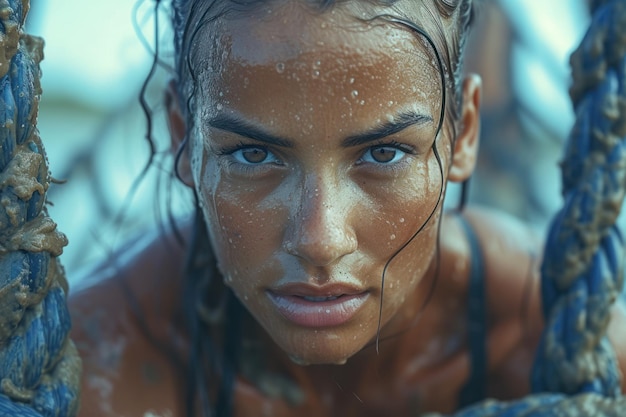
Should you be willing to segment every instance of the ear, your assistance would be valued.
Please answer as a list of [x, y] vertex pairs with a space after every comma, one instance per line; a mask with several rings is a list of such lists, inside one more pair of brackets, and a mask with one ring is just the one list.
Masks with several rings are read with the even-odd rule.
[[481, 91], [482, 82], [480, 77], [475, 74], [470, 74], [464, 79], [462, 89], [462, 99], [463, 99], [459, 133], [456, 138], [448, 179], [454, 182], [461, 182], [469, 178], [473, 171], [476, 164], [479, 145], [480, 127], [480, 113]]
[[171, 142], [170, 149], [175, 159], [176, 166], [175, 167], [178, 176], [184, 184], [190, 187], [194, 187], [194, 184], [190, 161], [189, 148], [186, 138], [187, 128], [186, 121], [180, 106], [180, 101], [178, 96], [177, 83], [172, 79], [168, 84], [165, 94], [165, 103], [167, 114], [167, 119]]

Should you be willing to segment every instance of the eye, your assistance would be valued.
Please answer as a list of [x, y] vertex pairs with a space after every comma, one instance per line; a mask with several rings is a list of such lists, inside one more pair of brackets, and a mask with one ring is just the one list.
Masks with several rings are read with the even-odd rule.
[[238, 162], [247, 165], [256, 165], [274, 163], [279, 163], [278, 159], [275, 155], [265, 148], [252, 146], [248, 146], [237, 149], [231, 152], [231, 156]]
[[393, 146], [375, 146], [368, 149], [361, 158], [361, 162], [365, 162], [379, 164], [392, 164], [400, 161], [400, 160], [408, 153], [404, 151]]

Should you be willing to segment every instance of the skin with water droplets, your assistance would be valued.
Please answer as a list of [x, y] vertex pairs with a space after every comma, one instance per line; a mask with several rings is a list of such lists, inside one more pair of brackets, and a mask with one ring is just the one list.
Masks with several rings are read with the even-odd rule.
[[[341, 363], [368, 344], [377, 334], [382, 272], [387, 261], [425, 222], [431, 212], [438, 211], [440, 192], [446, 184], [431, 150], [435, 137], [437, 115], [441, 104], [439, 85], [428, 83], [435, 75], [427, 52], [411, 33], [393, 28], [359, 23], [349, 16], [335, 16], [335, 22], [325, 30], [308, 14], [296, 15], [294, 22], [275, 33], [268, 22], [251, 22], [250, 32], [231, 30], [229, 25], [222, 35], [230, 47], [221, 77], [200, 76], [201, 107], [208, 109], [195, 124], [204, 127], [193, 148], [202, 164], [194, 164], [194, 175], [221, 270], [230, 279], [227, 283], [282, 349], [308, 363]], [[326, 335], [286, 320], [267, 293], [293, 281], [321, 287], [333, 283], [347, 283], [369, 296], [347, 320], [327, 330], [338, 337], [330, 344]], [[387, 279], [403, 283], [386, 289], [383, 311], [384, 333], [393, 331], [405, 321], [389, 324], [405, 304], [406, 293], [419, 298], [416, 288], [431, 263], [435, 245], [435, 216], [423, 231], [388, 270]], [[415, 149], [389, 167], [359, 161], [377, 143], [346, 147], [342, 143], [348, 135], [369, 131], [394, 115], [409, 111], [419, 112], [429, 119], [427, 123], [409, 127], [391, 139]], [[271, 146], [224, 130], [211, 128], [210, 120], [226, 113], [290, 142], [289, 146]], [[275, 160], [253, 167], [235, 163], [230, 155], [220, 155], [220, 150], [241, 144], [266, 147]], [[449, 155], [449, 139], [441, 137], [439, 143], [443, 155]], [[403, 224], [388, 224], [387, 219], [407, 218]], [[289, 31], [298, 30], [297, 41]], [[422, 95], [412, 92], [416, 84]], [[360, 324], [368, 331], [355, 331]], [[254, 213], [241, 209], [255, 207]], [[228, 91], [222, 97], [215, 91]]]

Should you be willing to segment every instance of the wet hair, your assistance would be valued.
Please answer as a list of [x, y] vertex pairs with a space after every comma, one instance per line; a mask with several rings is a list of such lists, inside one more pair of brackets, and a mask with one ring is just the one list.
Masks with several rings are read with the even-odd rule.
[[[234, 385], [239, 366], [243, 317], [248, 313], [231, 291], [223, 283], [208, 236], [202, 212], [196, 203], [196, 222], [189, 248], [185, 274], [186, 280], [183, 294], [187, 329], [190, 340], [190, 350], [186, 369], [185, 404], [188, 417], [196, 416], [199, 411], [202, 416], [228, 417], [232, 415]], [[462, 101], [461, 90], [462, 58], [466, 36], [473, 17], [472, 0], [432, 0], [427, 10], [432, 17], [435, 33], [429, 33], [416, 24], [411, 12], [417, 8], [415, 0], [363, 0], [363, 6], [387, 6], [391, 14], [375, 15], [366, 20], [380, 19], [409, 30], [426, 43], [437, 63], [441, 77], [442, 95], [441, 111], [437, 134], [445, 127], [450, 138], [455, 139]], [[197, 36], [208, 25], [217, 25], [211, 30], [219, 30], [219, 20], [232, 14], [250, 15], [261, 7], [278, 2], [295, 1], [306, 2], [314, 12], [322, 13], [330, 9], [356, 0], [172, 0], [171, 15], [174, 35], [175, 73], [181, 108], [187, 120], [187, 135], [176, 156], [175, 166], [193, 131], [194, 97], [196, 93], [197, 64], [195, 60]], [[444, 174], [436, 143], [436, 134], [432, 147], [438, 162], [442, 180], [439, 200], [427, 220], [404, 245], [400, 247], [388, 261], [383, 272], [381, 285], [384, 289], [384, 272], [392, 261], [420, 232], [436, 213], [443, 200]], [[219, 36], [214, 36], [212, 41], [219, 43]], [[448, 95], [453, 100], [445, 100]]]
[[[208, 0], [204, 1], [182, 0], [172, 0], [172, 24], [174, 32], [174, 56], [179, 98], [185, 102], [180, 103], [182, 110], [186, 112], [188, 133], [193, 129], [193, 121], [189, 116], [193, 111], [193, 103], [196, 90], [196, 64], [195, 59], [197, 35], [205, 26], [218, 23], [221, 18], [252, 13], [260, 7], [285, 0]], [[440, 54], [443, 66], [439, 68], [446, 81], [445, 85], [448, 93], [455, 100], [449, 100], [446, 110], [450, 138], [455, 138], [461, 107], [461, 82], [463, 53], [468, 31], [474, 17], [474, 10], [472, 0], [433, 0], [428, 2], [426, 10], [432, 17], [435, 33], [423, 33], [432, 40], [433, 53]], [[363, 6], [388, 6], [393, 13], [395, 23], [406, 26], [415, 20], [411, 12], [423, 3], [412, 0], [363, 0]], [[298, 0], [308, 4], [313, 11], [324, 12], [343, 3], [350, 3], [356, 0]], [[443, 22], [455, 18], [454, 25], [447, 28]], [[219, 42], [219, 37], [215, 36], [213, 42]]]

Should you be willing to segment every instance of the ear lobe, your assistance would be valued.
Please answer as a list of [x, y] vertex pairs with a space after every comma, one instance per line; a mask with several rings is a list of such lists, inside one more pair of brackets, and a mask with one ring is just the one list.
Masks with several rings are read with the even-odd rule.
[[185, 118], [180, 108], [176, 82], [171, 79], [165, 92], [165, 103], [167, 114], [167, 119], [171, 142], [170, 150], [174, 157], [176, 174], [183, 183], [192, 188], [194, 184], [190, 161], [189, 148], [186, 137], [187, 129]]
[[463, 80], [463, 99], [460, 131], [456, 138], [452, 157], [452, 161], [449, 172], [448, 179], [454, 182], [461, 182], [469, 178], [475, 167], [477, 159], [479, 145], [480, 127], [480, 112], [481, 92], [482, 82], [480, 77], [475, 74], [470, 74]]

